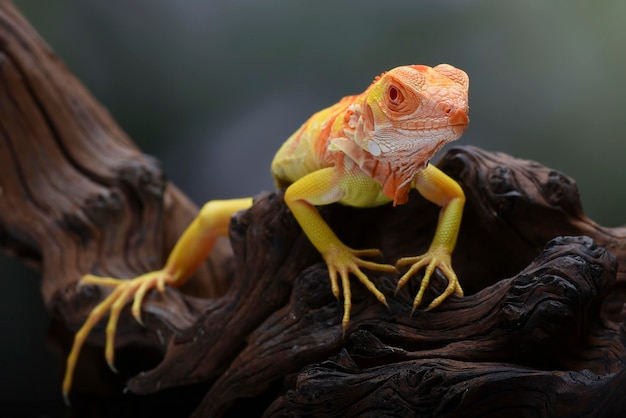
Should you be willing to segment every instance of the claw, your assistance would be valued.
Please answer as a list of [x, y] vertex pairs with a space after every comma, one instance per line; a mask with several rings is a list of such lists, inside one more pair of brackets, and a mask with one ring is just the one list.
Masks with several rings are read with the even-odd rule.
[[105, 358], [111, 370], [118, 373], [114, 365], [115, 336], [120, 315], [127, 302], [134, 297], [132, 308], [132, 313], [135, 319], [142, 325], [141, 314], [141, 307], [146, 293], [152, 288], [156, 288], [163, 294], [166, 284], [171, 284], [174, 279], [171, 275], [163, 271], [156, 271], [128, 280], [124, 280], [107, 277], [99, 277], [91, 275], [86, 275], [79, 281], [78, 286], [93, 285], [99, 285], [115, 288], [112, 292], [91, 311], [86, 320], [75, 336], [72, 348], [67, 359], [66, 371], [62, 387], [64, 401], [69, 405], [69, 393], [71, 389], [73, 375], [77, 362], [79, 354], [89, 334], [96, 324], [110, 311], [110, 314], [106, 328]]
[[84, 275], [78, 283], [78, 286], [81, 287], [88, 285], [95, 285], [111, 287], [117, 287], [120, 283], [120, 279], [105, 277], [100, 277], [87, 274], [89, 275]]
[[329, 272], [329, 277], [331, 284], [331, 290], [336, 299], [339, 299], [340, 295], [340, 290], [338, 284], [337, 276], [337, 272], [334, 266], [328, 266]]
[[354, 250], [348, 247], [342, 246], [327, 252], [324, 256], [328, 269], [332, 293], [338, 299], [340, 295], [340, 291], [337, 278], [341, 278], [341, 284], [344, 300], [344, 311], [342, 319], [342, 326], [344, 334], [349, 324], [352, 304], [351, 299], [352, 295], [349, 278], [350, 273], [354, 274], [359, 280], [377, 299], [389, 309], [387, 302], [385, 297], [360, 269], [365, 268], [372, 270], [394, 273], [398, 271], [395, 266], [363, 260], [359, 257], [378, 256], [382, 255], [379, 249], [374, 249]]
[[[357, 257], [380, 257], [382, 256], [382, 252], [378, 249], [364, 249], [360, 250], [352, 250], [352, 254]], [[380, 265], [379, 263], [379, 266], [387, 266], [385, 265]], [[363, 260], [362, 260], [364, 262], [368, 262]]]
[[344, 336], [349, 323], [351, 310], [351, 291], [348, 273], [343, 271], [342, 278], [342, 283], [344, 299], [344, 313], [342, 319], [342, 327]]
[[409, 269], [399, 280], [396, 288], [396, 292], [406, 284], [410, 278], [423, 268], [426, 267], [418, 292], [414, 299], [411, 313], [411, 317], [421, 302], [425, 291], [436, 268], [439, 268], [448, 281], [448, 284], [444, 292], [432, 301], [425, 310], [427, 311], [435, 308], [453, 293], [463, 297], [463, 291], [458, 280], [457, 276], [451, 266], [451, 256], [447, 250], [438, 248], [431, 248], [426, 254], [414, 257], [407, 257], [399, 259], [396, 265], [400, 267], [410, 265]]
[[132, 314], [135, 319], [140, 325], [145, 326], [141, 317], [141, 305], [144, 299], [145, 295], [150, 288], [151, 283], [148, 281], [144, 281], [140, 286], [136, 292], [131, 309]]

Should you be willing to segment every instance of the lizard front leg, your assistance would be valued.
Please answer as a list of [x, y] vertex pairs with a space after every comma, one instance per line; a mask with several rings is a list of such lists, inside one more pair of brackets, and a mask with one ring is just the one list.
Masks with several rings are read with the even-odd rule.
[[414, 183], [416, 188], [425, 198], [442, 207], [435, 235], [427, 253], [421, 256], [400, 258], [396, 266], [405, 266], [410, 265], [409, 269], [399, 280], [396, 291], [406, 284], [410, 278], [422, 268], [426, 268], [419, 290], [414, 300], [412, 313], [419, 305], [435, 268], [439, 268], [449, 282], [444, 292], [431, 302], [427, 309], [435, 308], [453, 293], [462, 296], [463, 292], [457, 277], [451, 265], [451, 255], [456, 244], [464, 207], [465, 197], [461, 187], [452, 179], [433, 165], [428, 165], [425, 169], [419, 172], [415, 177]]
[[380, 256], [381, 252], [377, 249], [356, 250], [344, 245], [320, 215], [315, 206], [324, 205], [341, 201], [348, 189], [352, 193], [359, 193], [361, 187], [366, 194], [371, 182], [361, 181], [352, 177], [339, 175], [334, 167], [330, 167], [313, 172], [301, 178], [287, 188], [285, 195], [285, 201], [296, 219], [311, 242], [322, 256], [328, 267], [331, 289], [335, 297], [339, 299], [340, 293], [338, 279], [341, 279], [344, 301], [344, 314], [342, 320], [344, 332], [348, 325], [352, 303], [349, 274], [354, 274], [379, 301], [387, 306], [385, 297], [360, 269], [362, 268], [390, 272], [398, 272], [394, 266], [364, 260], [360, 257]]
[[212, 201], [205, 204], [198, 215], [180, 237], [162, 269], [144, 274], [132, 279], [122, 279], [84, 275], [79, 282], [79, 286], [88, 285], [97, 285], [115, 288], [112, 292], [92, 310], [85, 322], [76, 334], [67, 362], [63, 386], [63, 394], [67, 403], [72, 383], [73, 373], [82, 347], [93, 327], [110, 311], [106, 332], [105, 357], [109, 366], [115, 371], [114, 362], [114, 341], [118, 319], [126, 303], [133, 299], [132, 313], [136, 320], [141, 323], [141, 307], [144, 297], [149, 290], [155, 288], [163, 294], [166, 285], [178, 287], [185, 283], [194, 273], [209, 254], [219, 236], [227, 236], [231, 215], [237, 211], [249, 208], [252, 204], [252, 198]]

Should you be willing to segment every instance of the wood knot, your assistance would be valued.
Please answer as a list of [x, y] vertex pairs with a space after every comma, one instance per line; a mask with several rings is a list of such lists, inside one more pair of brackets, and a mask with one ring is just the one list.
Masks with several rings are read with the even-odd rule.
[[156, 159], [152, 158], [146, 156], [146, 161], [137, 162], [133, 161], [118, 169], [117, 174], [119, 179], [130, 185], [132, 190], [136, 191], [140, 195], [142, 199], [162, 200], [164, 194], [166, 182], [166, 178], [159, 165]]

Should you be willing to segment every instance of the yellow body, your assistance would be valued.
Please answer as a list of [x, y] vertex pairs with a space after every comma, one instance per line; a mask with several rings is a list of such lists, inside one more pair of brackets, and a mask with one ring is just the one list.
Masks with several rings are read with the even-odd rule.
[[[448, 280], [447, 289], [426, 308], [436, 307], [452, 293], [464, 294], [451, 265], [451, 255], [456, 243], [465, 198], [463, 192], [456, 182], [427, 162], [440, 147], [460, 136], [468, 124], [467, 107], [468, 78], [465, 73], [451, 66], [443, 64], [436, 67], [416, 66], [398, 67], [378, 77], [366, 91], [359, 95], [346, 97], [336, 104], [315, 114], [282, 145], [270, 166], [278, 187], [286, 187], [285, 201], [310, 241], [321, 254], [328, 267], [332, 292], [338, 299], [343, 292], [344, 304], [343, 329], [348, 326], [351, 307], [350, 274], [355, 276], [386, 306], [386, 298], [360, 269], [397, 272], [396, 267], [362, 259], [381, 254], [377, 249], [354, 250], [343, 244], [320, 216], [316, 206], [338, 203], [358, 207], [370, 207], [392, 202], [399, 205], [407, 201], [409, 189], [415, 188], [426, 198], [442, 207], [435, 235], [428, 252], [424, 255], [399, 259], [397, 266], [411, 266], [398, 282], [398, 290], [420, 269], [426, 268], [420, 289], [414, 300], [413, 310], [419, 305], [434, 269], [439, 268]], [[120, 312], [129, 300], [133, 298], [132, 313], [140, 322], [141, 303], [147, 291], [155, 287], [162, 292], [166, 285], [179, 286], [188, 280], [208, 255], [218, 237], [227, 236], [230, 219], [233, 213], [251, 207], [252, 198], [208, 202], [180, 238], [162, 270], [148, 273], [130, 280], [85, 275], [79, 283], [114, 287], [113, 292], [92, 311], [82, 328], [78, 332], [68, 359], [63, 391], [67, 399], [79, 352], [93, 326], [110, 310], [105, 351], [108, 363], [113, 368], [115, 330]]]

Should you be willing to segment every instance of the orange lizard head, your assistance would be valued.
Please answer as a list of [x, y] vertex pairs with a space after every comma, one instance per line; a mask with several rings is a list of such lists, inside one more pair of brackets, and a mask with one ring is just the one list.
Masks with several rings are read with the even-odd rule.
[[357, 152], [348, 145], [337, 142], [338, 147], [358, 163], [360, 167], [383, 185], [383, 192], [394, 200], [394, 204], [404, 203], [408, 197], [408, 190], [416, 173], [424, 168], [439, 149], [446, 144], [459, 138], [465, 130], [469, 122], [468, 113], [468, 98], [469, 78], [465, 72], [447, 64], [441, 64], [435, 67], [415, 65], [397, 67], [377, 77], [353, 108], [355, 119], [351, 136], [354, 144], [365, 152]]
[[365, 93], [360, 108], [361, 117], [355, 131], [355, 142], [379, 160], [391, 159], [397, 161], [404, 159], [416, 160], [425, 164], [443, 145], [459, 138], [469, 124], [468, 111], [468, 98], [469, 78], [465, 72], [447, 64], [442, 64], [435, 67], [420, 65], [403, 66], [395, 68], [378, 77]]

